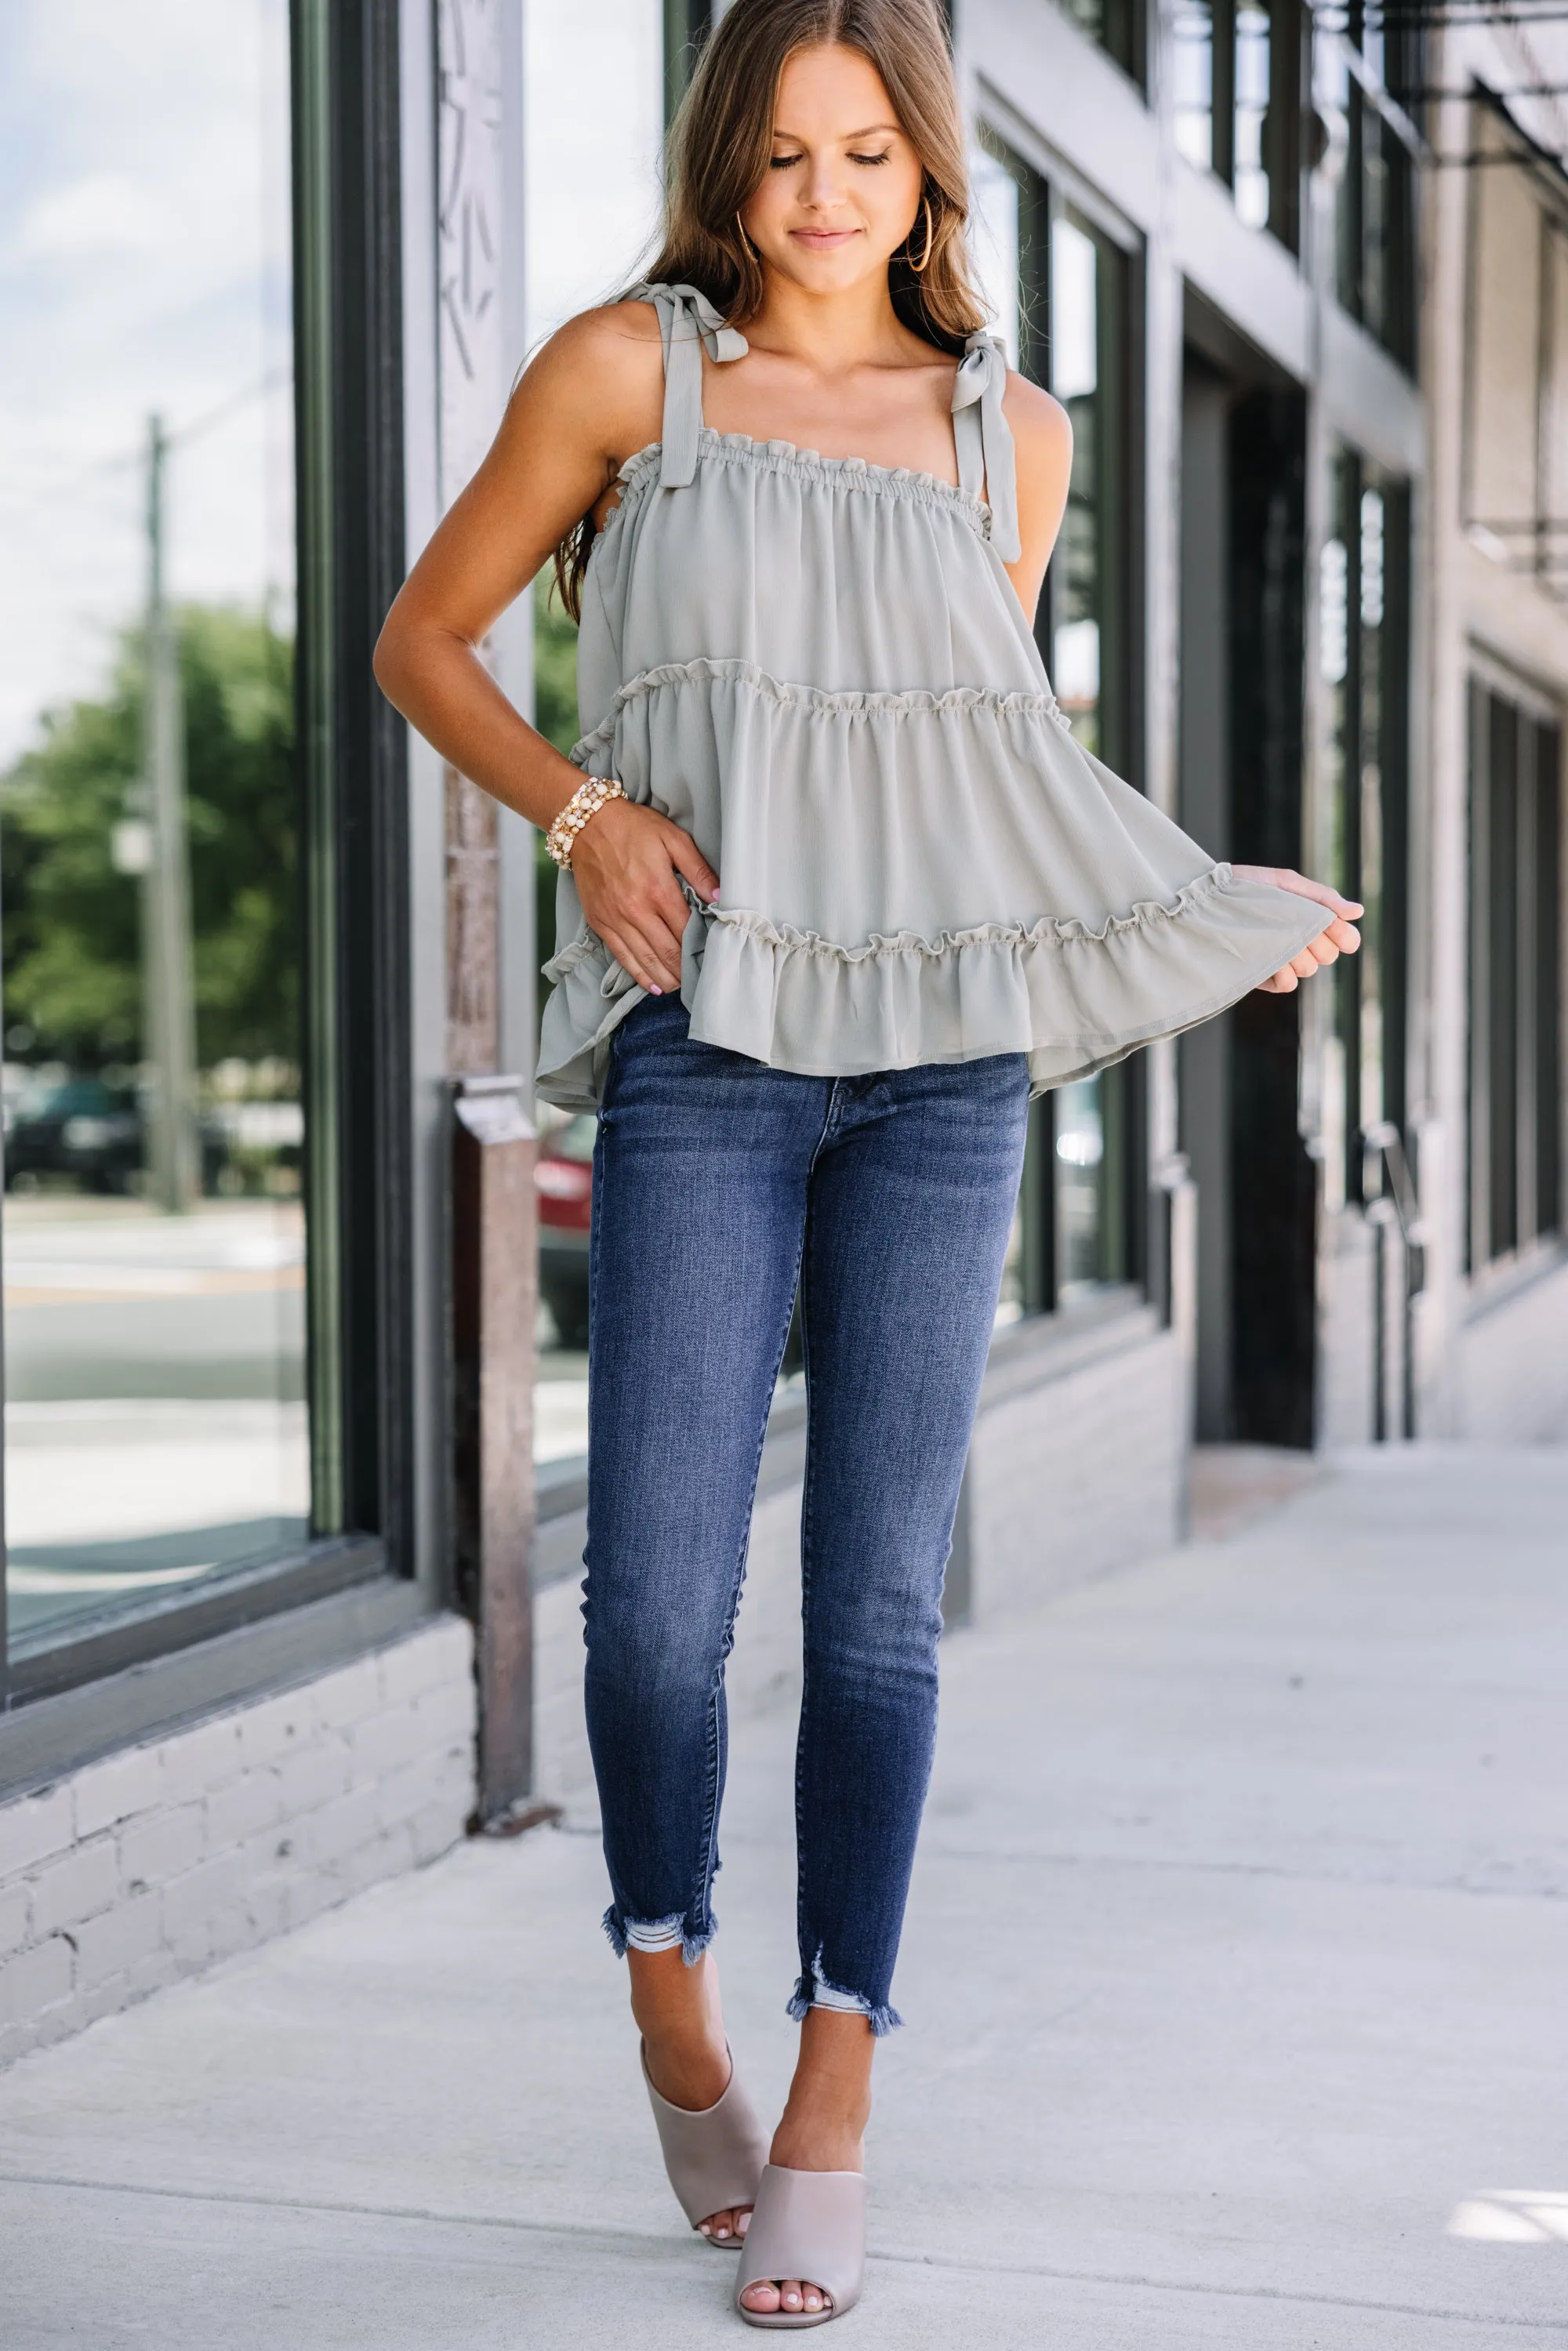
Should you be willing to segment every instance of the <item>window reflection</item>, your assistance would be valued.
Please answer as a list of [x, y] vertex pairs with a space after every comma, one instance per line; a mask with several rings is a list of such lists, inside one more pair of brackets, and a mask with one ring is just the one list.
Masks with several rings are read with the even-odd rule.
[[185, 17], [107, 0], [19, 0], [0, 20], [0, 128], [8, 166], [0, 199], [0, 319], [10, 378], [0, 482], [0, 884], [3, 888], [7, 1603], [12, 1647], [64, 1637], [96, 1615], [296, 1545], [308, 1531], [296, 780], [293, 752], [294, 563], [287, 10], [283, 0], [223, 0]]
[[1178, 152], [1198, 170], [1214, 169], [1214, 13], [1211, 0], [1177, 0], [1171, 21], [1175, 137]]
[[[707, 11], [651, 0], [574, 0], [570, 7], [524, 0], [524, 131], [527, 329], [529, 351], [568, 319], [612, 297], [632, 279], [658, 224], [660, 168], [666, 96], [675, 100]], [[539, 1371], [535, 1397], [535, 1453], [539, 1463], [573, 1459], [587, 1450], [587, 1179], [592, 1153], [593, 1123], [538, 1103], [536, 1112], [540, 1144], [535, 1191], [539, 1220]], [[550, 591], [552, 573], [547, 567], [533, 589], [534, 721], [559, 749], [569, 752], [578, 737], [575, 627]], [[548, 961], [554, 948], [556, 872], [540, 836], [536, 837], [536, 930], [538, 962]], [[594, 91], [593, 169], [583, 172], [580, 97], [586, 88]]]
[[1403, 1124], [1408, 745], [1404, 681], [1407, 629], [1408, 497], [1406, 488], [1347, 447], [1333, 456], [1330, 532], [1319, 561], [1320, 667], [1324, 693], [1323, 781], [1329, 824], [1329, 877], [1338, 889], [1363, 903], [1362, 952], [1335, 967], [1335, 1031], [1328, 1041], [1323, 1082], [1328, 1198], [1331, 1207], [1372, 1196], [1381, 1187], [1380, 1161], [1364, 1149], [1363, 1137], [1387, 1122]]
[[1051, 225], [1051, 387], [1071, 416], [1074, 444], [1071, 476], [1061, 544], [1053, 561], [1055, 601], [1051, 666], [1055, 693], [1076, 734], [1092, 751], [1101, 749], [1101, 623], [1104, 458], [1099, 385], [1099, 255], [1094, 238], [1071, 215], [1060, 214]]
[[1385, 609], [1385, 506], [1381, 489], [1368, 486], [1359, 499], [1360, 618], [1364, 651], [1359, 782], [1360, 868], [1357, 894], [1366, 908], [1362, 924], [1365, 962], [1361, 972], [1359, 1123], [1364, 1131], [1373, 1131], [1385, 1117], [1383, 974], [1384, 848], [1383, 841], [1385, 712], [1387, 664], [1382, 642]]
[[1267, 227], [1270, 215], [1270, 185], [1264, 146], [1270, 88], [1270, 24], [1267, 8], [1245, 4], [1237, 8], [1236, 22], [1233, 186], [1237, 212], [1243, 224], [1255, 229]]
[[1129, 73], [1138, 74], [1142, 70], [1139, 51], [1139, 15], [1142, 0], [1063, 0], [1067, 14], [1092, 38], [1098, 42]]
[[[1331, 46], [1323, 63], [1328, 100], [1344, 119], [1346, 141], [1345, 164], [1336, 187], [1336, 294], [1341, 304], [1406, 368], [1414, 368], [1416, 294], [1416, 174], [1408, 125], [1375, 94], [1380, 84], [1396, 102], [1420, 89], [1422, 36], [1414, 25], [1385, 30], [1380, 10], [1346, 0], [1343, 46]], [[1347, 49], [1357, 48], [1373, 87], [1369, 89], [1350, 69]]]
[[977, 285], [991, 316], [990, 329], [1003, 344], [1010, 366], [1019, 367], [1020, 344], [1019, 183], [1013, 171], [998, 157], [981, 147], [970, 156], [970, 246]]
[[1170, 34], [1175, 141], [1178, 152], [1197, 170], [1212, 172], [1231, 188], [1238, 217], [1250, 229], [1270, 229], [1293, 248], [1298, 235], [1297, 205], [1299, 75], [1293, 38], [1300, 31], [1299, 13], [1281, 6], [1279, 0], [1176, 0]]
[[[988, 127], [971, 163], [977, 217], [975, 246], [983, 290], [1009, 340], [1017, 338], [1020, 370], [1049, 388], [1068, 410], [1073, 431], [1073, 457], [1065, 517], [1036, 616], [1036, 636], [1058, 702], [1084, 748], [1124, 770], [1128, 761], [1125, 496], [1128, 464], [1124, 384], [1128, 256], [1105, 231], [1070, 204]], [[1097, 1286], [1125, 1280], [1132, 1269], [1129, 1183], [1138, 1086], [1135, 1068], [1126, 1066], [1058, 1091], [1033, 1104], [1022, 1186], [1004, 1272], [999, 1314], [1003, 1322], [1071, 1302]]]
[[1065, 1303], [1101, 1280], [1101, 1173], [1106, 1151], [1099, 1080], [1089, 1080], [1061, 1088], [1055, 1100], [1055, 1143], [1059, 1228], [1058, 1297]]
[[1559, 710], [1531, 695], [1528, 707], [1502, 686], [1472, 678], [1469, 684], [1470, 897], [1468, 1270], [1474, 1271], [1563, 1229], [1561, 970], [1562, 967], [1563, 735]]

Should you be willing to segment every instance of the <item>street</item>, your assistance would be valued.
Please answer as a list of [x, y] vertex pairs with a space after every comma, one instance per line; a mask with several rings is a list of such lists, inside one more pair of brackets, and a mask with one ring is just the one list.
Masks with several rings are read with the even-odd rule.
[[[7, 1599], [13, 1636], [37, 1635], [104, 1605], [184, 1583], [302, 1542], [309, 1523], [309, 1457], [305, 1383], [305, 1223], [295, 1201], [207, 1200], [186, 1217], [155, 1216], [141, 1201], [55, 1193], [7, 1199], [5, 1306]], [[586, 1356], [555, 1350], [544, 1357], [536, 1391], [536, 1458], [549, 1461], [586, 1449]]]
[[[1461, 2351], [1568, 2344], [1568, 1813], [1567, 1456], [1426, 1447], [1348, 1455], [1312, 1467], [1290, 1498], [1210, 1520], [1235, 1529], [1068, 1593], [1024, 1621], [954, 1636], [944, 1662], [944, 1732], [894, 1999], [908, 2024], [883, 2048], [870, 2147], [873, 2262], [846, 2344], [1112, 2351], [1235, 2344], [1245, 2351]], [[308, 2351], [738, 2343], [727, 2262], [687, 2235], [660, 2173], [619, 1971], [599, 1931], [603, 1868], [591, 1836], [539, 1830], [511, 1844], [475, 1844], [37, 2057], [0, 2078], [0, 2264], [7, 2345]], [[716, 1906], [729, 2033], [760, 2106], [776, 2110], [787, 2074], [793, 1958], [789, 1711], [737, 1724]]]

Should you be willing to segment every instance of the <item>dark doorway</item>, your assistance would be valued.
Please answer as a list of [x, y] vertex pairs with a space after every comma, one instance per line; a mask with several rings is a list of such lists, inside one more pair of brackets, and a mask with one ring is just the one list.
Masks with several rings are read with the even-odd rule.
[[[1303, 726], [1305, 398], [1189, 294], [1183, 411], [1180, 820], [1214, 855], [1249, 863], [1301, 863]], [[1313, 1442], [1315, 1173], [1299, 1128], [1300, 998], [1254, 996], [1181, 1042], [1181, 1140], [1199, 1187], [1197, 1433], [1202, 1441], [1235, 1440], [1307, 1447]]]

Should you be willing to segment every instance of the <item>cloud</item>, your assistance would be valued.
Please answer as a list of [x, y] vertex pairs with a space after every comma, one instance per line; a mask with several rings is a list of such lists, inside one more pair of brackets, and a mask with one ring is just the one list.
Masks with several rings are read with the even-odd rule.
[[[145, 588], [144, 450], [150, 413], [178, 429], [288, 366], [291, 342], [287, 11], [283, 0], [6, 0], [0, 11], [0, 340], [6, 359], [0, 416], [0, 768], [32, 738], [44, 708], [100, 688], [116, 632], [137, 616]], [[293, 591], [291, 397], [287, 384], [239, 408], [217, 432], [175, 451], [170, 472], [170, 585], [173, 595], [272, 601], [286, 616]]]
[[4, 258], [9, 262], [69, 262], [82, 256], [148, 254], [176, 233], [176, 222], [154, 192], [125, 172], [97, 172], [39, 194], [24, 212]]
[[[529, 345], [582, 308], [601, 301], [630, 277], [658, 220], [662, 117], [662, 16], [654, 0], [573, 0], [572, 6], [528, 7], [524, 74], [528, 318]], [[582, 92], [592, 92], [589, 119], [582, 114]]]

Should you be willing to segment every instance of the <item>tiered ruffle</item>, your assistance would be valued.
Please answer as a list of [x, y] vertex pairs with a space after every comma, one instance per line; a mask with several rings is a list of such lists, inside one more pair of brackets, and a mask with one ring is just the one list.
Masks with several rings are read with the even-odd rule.
[[[653, 669], [630, 682], [572, 756], [588, 771], [618, 774], [632, 799], [653, 802], [690, 832], [722, 873], [723, 904], [692, 908], [684, 946], [683, 993], [695, 1038], [781, 1069], [828, 1076], [1021, 1052], [1038, 1090], [1093, 1073], [1143, 1044], [1208, 1019], [1276, 970], [1324, 927], [1324, 909], [1294, 894], [1239, 879], [1076, 744], [1049, 691], [831, 692], [777, 680], [744, 660], [700, 660]], [[538, 1090], [565, 1107], [591, 1107], [601, 1092], [611, 1033], [642, 994], [585, 925], [570, 877], [563, 876]]]

